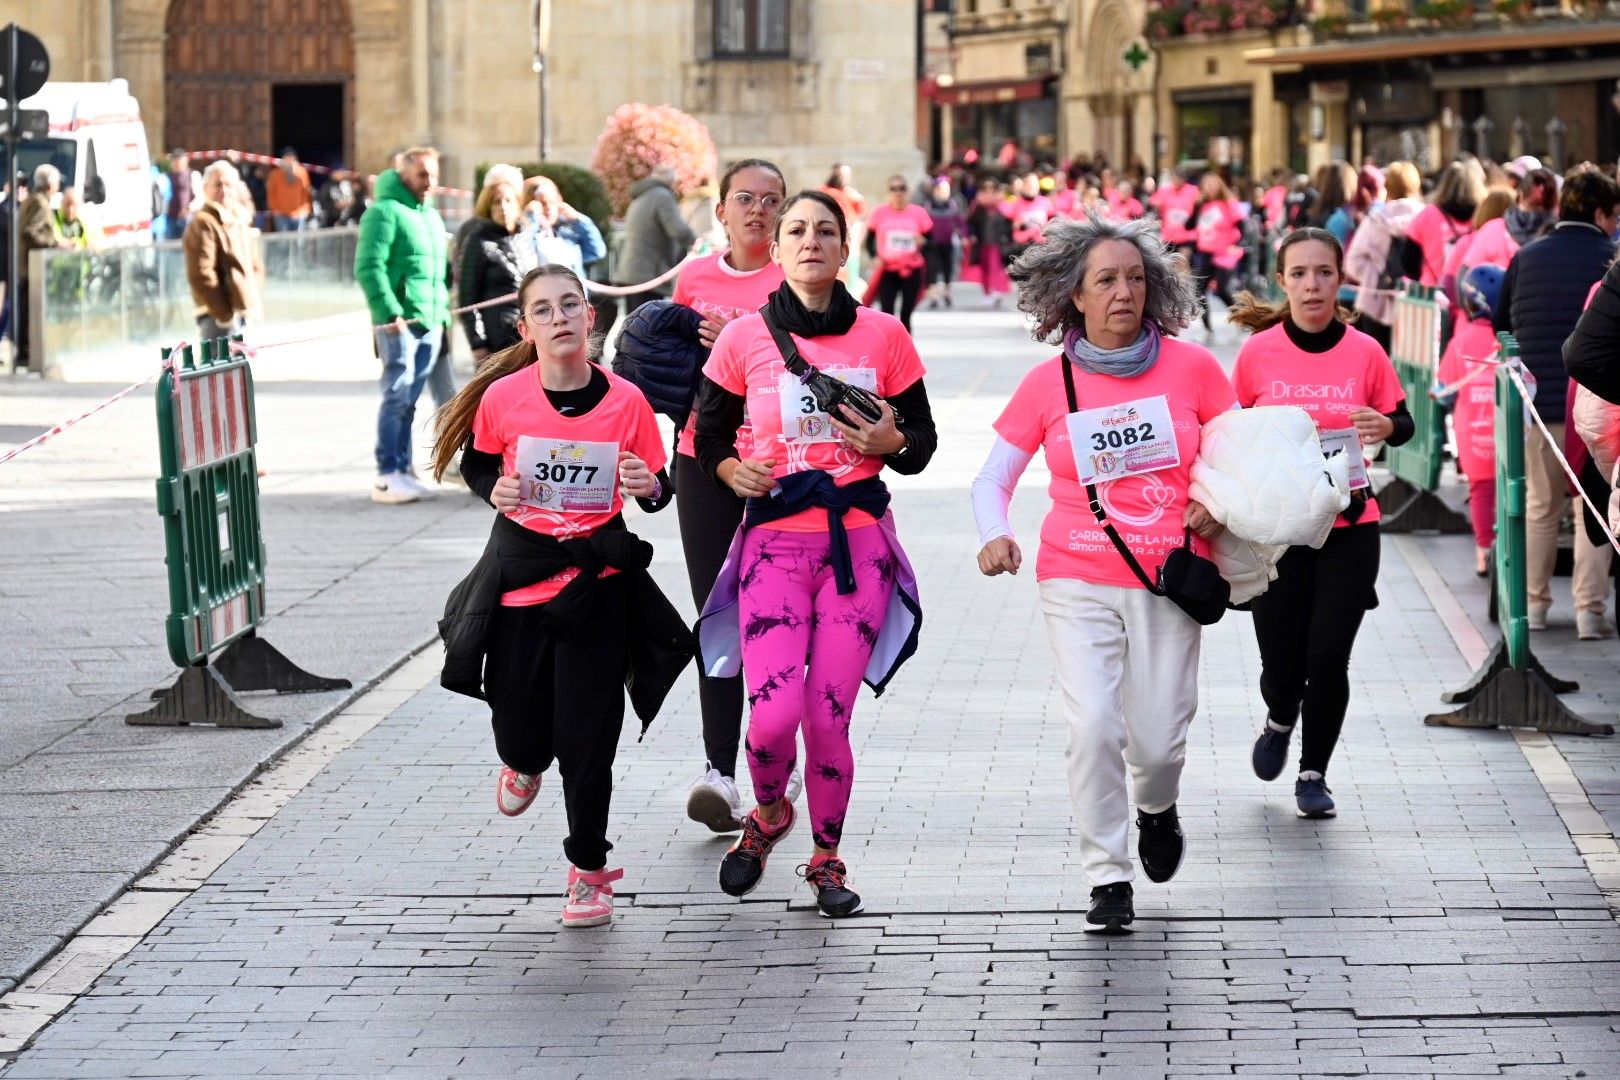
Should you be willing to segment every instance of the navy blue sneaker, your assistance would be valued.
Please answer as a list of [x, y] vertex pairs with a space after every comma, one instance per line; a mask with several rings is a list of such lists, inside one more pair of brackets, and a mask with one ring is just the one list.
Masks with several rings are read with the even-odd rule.
[[1323, 779], [1302, 779], [1296, 780], [1295, 791], [1298, 816], [1307, 819], [1324, 819], [1336, 816], [1335, 803]]
[[1280, 775], [1286, 764], [1293, 728], [1280, 731], [1275, 730], [1268, 720], [1254, 743], [1251, 758], [1252, 767], [1256, 776], [1264, 781], [1274, 780]]

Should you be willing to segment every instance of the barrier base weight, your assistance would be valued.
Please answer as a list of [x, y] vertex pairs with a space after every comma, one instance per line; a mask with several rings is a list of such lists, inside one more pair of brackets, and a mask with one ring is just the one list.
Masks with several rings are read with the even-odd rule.
[[[1459, 689], [1442, 693], [1441, 700], [1448, 704], [1463, 704], [1473, 700], [1493, 677], [1502, 671], [1511, 670], [1505, 641], [1500, 641], [1494, 648], [1484, 665], [1478, 669], [1468, 683]], [[1528, 655], [1528, 670], [1538, 676], [1542, 683], [1555, 694], [1571, 693], [1579, 689], [1578, 682], [1560, 679], [1550, 674], [1533, 654]]]
[[1380, 506], [1380, 529], [1386, 533], [1404, 533], [1427, 532], [1443, 534], [1471, 533], [1471, 525], [1466, 516], [1452, 509], [1433, 492], [1417, 488], [1401, 478], [1394, 478], [1376, 493]]
[[148, 712], [126, 715], [126, 724], [138, 726], [181, 726], [203, 724], [226, 728], [279, 728], [283, 722], [254, 715], [244, 707], [218, 672], [206, 665], [193, 665], [183, 669], [174, 684], [155, 695], [155, 706]]
[[1590, 722], [1578, 716], [1560, 702], [1555, 691], [1535, 672], [1504, 668], [1489, 677], [1464, 707], [1454, 712], [1428, 715], [1424, 721], [1426, 725], [1472, 728], [1521, 727], [1552, 734], [1613, 735], [1613, 725]]
[[348, 679], [323, 677], [311, 674], [295, 664], [277, 649], [255, 633], [250, 633], [227, 646], [212, 662], [212, 666], [232, 689], [239, 692], [270, 690], [280, 693], [308, 693], [351, 688], [352, 684]]

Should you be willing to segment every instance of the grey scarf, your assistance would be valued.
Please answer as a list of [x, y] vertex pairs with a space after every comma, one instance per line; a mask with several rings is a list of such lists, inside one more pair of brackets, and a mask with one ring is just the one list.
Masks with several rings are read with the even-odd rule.
[[1087, 340], [1081, 327], [1075, 327], [1064, 336], [1063, 349], [1065, 356], [1084, 372], [1128, 378], [1145, 373], [1156, 363], [1160, 353], [1161, 331], [1153, 320], [1144, 320], [1141, 333], [1133, 343], [1117, 349], [1102, 349]]

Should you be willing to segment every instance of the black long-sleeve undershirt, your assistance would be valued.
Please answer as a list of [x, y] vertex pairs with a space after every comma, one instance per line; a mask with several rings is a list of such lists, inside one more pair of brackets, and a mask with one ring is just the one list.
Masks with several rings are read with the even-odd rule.
[[[742, 425], [745, 413], [745, 399], [704, 376], [700, 386], [693, 419], [696, 457], [705, 472], [719, 484], [718, 468], [726, 460], [736, 457], [736, 433]], [[916, 475], [925, 469], [938, 446], [938, 436], [923, 380], [919, 379], [904, 390], [887, 398], [899, 419], [898, 428], [907, 436], [908, 448], [904, 454], [884, 455], [884, 463], [901, 475]]]

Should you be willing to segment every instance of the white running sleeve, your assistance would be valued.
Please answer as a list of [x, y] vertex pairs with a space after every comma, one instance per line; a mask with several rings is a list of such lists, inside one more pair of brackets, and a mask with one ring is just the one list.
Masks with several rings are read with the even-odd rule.
[[971, 503], [980, 535], [981, 546], [996, 538], [1013, 536], [1008, 516], [1008, 510], [1017, 482], [1034, 457], [1033, 453], [1023, 451], [998, 436], [983, 466], [971, 483]]

